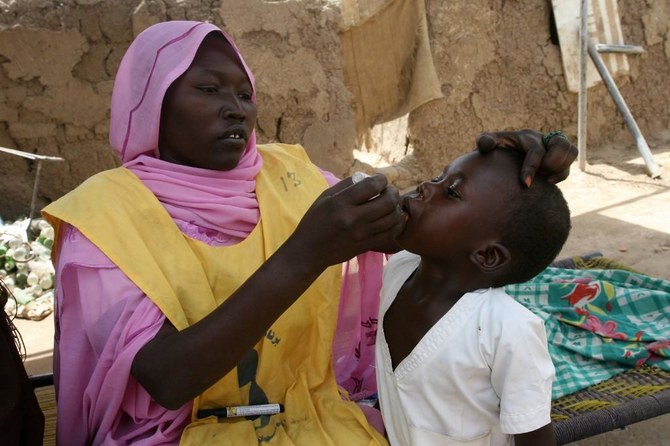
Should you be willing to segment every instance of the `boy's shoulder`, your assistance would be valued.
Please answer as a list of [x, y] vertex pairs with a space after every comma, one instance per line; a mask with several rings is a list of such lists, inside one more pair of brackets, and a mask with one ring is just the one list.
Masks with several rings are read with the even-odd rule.
[[536, 353], [541, 351], [547, 353], [547, 336], [544, 321], [510, 296], [501, 289], [491, 289], [487, 300], [480, 310], [478, 322], [478, 332], [481, 352], [486, 361], [492, 364], [497, 355], [501, 351], [513, 356], [517, 354], [526, 355], [532, 350]]
[[420, 262], [420, 256], [405, 250], [402, 250], [390, 255], [388, 262], [389, 264], [393, 263], [412, 262]]
[[404, 268], [408, 265], [418, 266], [421, 260], [421, 257], [415, 254], [408, 251], [403, 250], [398, 252], [391, 255], [388, 260], [384, 269], [385, 276], [389, 271], [396, 271]]
[[543, 326], [543, 320], [512, 297], [501, 288], [492, 288], [485, 291], [487, 294], [486, 304], [482, 306], [481, 311], [482, 317], [490, 320], [497, 325], [519, 324], [519, 329], [523, 330], [523, 327], [539, 325]]

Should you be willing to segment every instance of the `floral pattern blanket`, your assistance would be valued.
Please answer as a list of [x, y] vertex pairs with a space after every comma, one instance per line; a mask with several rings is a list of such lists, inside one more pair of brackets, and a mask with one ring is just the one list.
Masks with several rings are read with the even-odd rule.
[[637, 365], [649, 364], [670, 372], [670, 281], [651, 277], [622, 269], [567, 269], [550, 267], [530, 281], [505, 287], [509, 294], [545, 321], [550, 353], [556, 369], [552, 398], [556, 399], [598, 383]]

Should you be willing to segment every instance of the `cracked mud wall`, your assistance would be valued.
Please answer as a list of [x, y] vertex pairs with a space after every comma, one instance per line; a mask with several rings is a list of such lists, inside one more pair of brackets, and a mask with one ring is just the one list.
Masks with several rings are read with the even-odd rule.
[[[429, 0], [427, 4], [433, 54], [445, 96], [444, 100], [434, 101], [410, 114], [409, 138], [414, 147], [413, 167], [428, 176], [440, 170], [442, 162], [474, 147], [474, 139], [479, 130], [533, 128], [545, 131], [563, 129], [575, 142], [577, 133], [577, 94], [568, 92], [562, 68], [560, 48], [551, 41], [549, 19], [552, 2], [474, 0], [467, 2]], [[648, 134], [668, 129], [670, 125], [670, 3], [663, 1], [628, 0], [617, 2], [626, 43], [644, 46], [645, 53], [629, 57], [630, 77], [614, 79], [643, 133]], [[587, 147], [592, 151], [605, 144], [626, 141], [633, 145], [633, 139], [605, 86], [601, 83], [588, 91]], [[441, 159], [435, 166], [430, 160]]]
[[[259, 115], [257, 128], [259, 142], [274, 141], [303, 144], [317, 164], [342, 176], [353, 170], [355, 142], [354, 104], [345, 83], [339, 36], [341, 14], [338, 0], [216, 0], [65, 0], [1, 0], [0, 5], [0, 146], [65, 158], [65, 162], [45, 163], [42, 170], [37, 209], [64, 194], [95, 172], [118, 165], [108, 146], [109, 103], [114, 74], [125, 49], [137, 33], [157, 21], [180, 19], [208, 20], [222, 26], [233, 36], [257, 78]], [[413, 148], [413, 155], [401, 163], [393, 180], [402, 188], [439, 170], [446, 161], [472, 148], [477, 132], [487, 129], [537, 128], [545, 131], [562, 127], [574, 140], [577, 126], [577, 95], [567, 91], [562, 69], [559, 47], [551, 42], [549, 23], [550, 2], [490, 0], [454, 1], [426, 0], [432, 51], [445, 98], [428, 103], [408, 115], [408, 142]], [[669, 128], [670, 76], [670, 6], [666, 1], [629, 0], [618, 2], [626, 42], [644, 46], [645, 54], [629, 57], [631, 76], [616, 82], [644, 134]], [[7, 154], [0, 154], [0, 216], [9, 219], [28, 214], [36, 164]], [[588, 144], [593, 147], [615, 141], [633, 141], [606, 89], [601, 85], [589, 90]]]

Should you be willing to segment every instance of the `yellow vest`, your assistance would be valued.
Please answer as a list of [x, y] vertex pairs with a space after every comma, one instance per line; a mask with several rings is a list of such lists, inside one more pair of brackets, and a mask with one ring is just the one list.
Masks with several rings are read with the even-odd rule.
[[[233, 246], [213, 247], [183, 235], [154, 195], [127, 169], [119, 168], [99, 173], [86, 181], [79, 187], [44, 209], [42, 214], [55, 228], [58, 241], [61, 221], [73, 225], [106, 254], [161, 310], [176, 328], [181, 330], [200, 320], [236, 290], [291, 234], [302, 216], [327, 184], [301, 147], [278, 144], [258, 146], [264, 161], [263, 167], [256, 179], [256, 191], [261, 215], [259, 223], [246, 239]], [[342, 400], [332, 368], [332, 344], [338, 312], [341, 267], [328, 268], [308, 289], [268, 330], [265, 337], [243, 358], [235, 369], [194, 400], [192, 423], [183, 431], [181, 445], [248, 445], [252, 444], [335, 446], [388, 444], [384, 438], [368, 424], [363, 413], [355, 403]], [[282, 403], [286, 411], [279, 414], [262, 416], [252, 420], [241, 418], [218, 419], [214, 417], [196, 419], [198, 409], [262, 403]], [[233, 339], [221, 339], [221, 348], [225, 348]], [[54, 259], [58, 250], [57, 244], [53, 250]]]

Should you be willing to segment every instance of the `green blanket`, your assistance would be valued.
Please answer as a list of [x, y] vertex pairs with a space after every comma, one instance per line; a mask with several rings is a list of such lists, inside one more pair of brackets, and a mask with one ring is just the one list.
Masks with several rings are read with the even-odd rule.
[[670, 372], [670, 281], [655, 278], [622, 269], [567, 269], [550, 267], [529, 282], [506, 287], [507, 292], [545, 321], [550, 353], [556, 369], [556, 379], [554, 383], [552, 399], [576, 392], [605, 380], [634, 366], [646, 363]]

